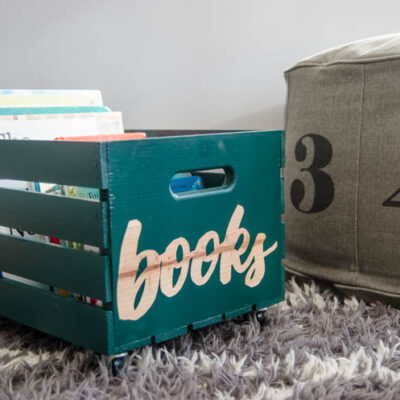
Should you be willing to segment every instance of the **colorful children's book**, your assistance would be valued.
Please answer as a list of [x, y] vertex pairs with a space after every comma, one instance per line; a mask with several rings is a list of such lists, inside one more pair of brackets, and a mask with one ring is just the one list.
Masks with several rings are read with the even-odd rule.
[[45, 107], [52, 106], [64, 107], [73, 106], [102, 106], [103, 102], [101, 92], [98, 90], [55, 90], [51, 89], [47, 90], [4, 89], [0, 91], [0, 107]]
[[43, 115], [56, 114], [69, 114], [86, 113], [103, 112], [107, 112], [111, 111], [109, 107], [105, 106], [73, 106], [69, 107], [0, 107], [0, 115], [24, 115], [39, 114]]
[[[103, 106], [101, 95], [100, 91], [58, 90], [0, 90], [0, 139], [6, 140], [17, 139], [53, 140], [57, 135], [86, 135], [102, 133], [117, 134], [124, 132], [121, 113], [112, 113], [108, 107]], [[0, 180], [0, 187], [26, 190], [45, 191], [52, 185], [26, 182], [11, 180]], [[49, 238], [43, 235], [0, 226], [0, 233], [10, 235], [22, 237], [29, 240], [49, 242]], [[10, 274], [0, 272], [1, 276], [44, 289], [49, 289], [46, 285]]]
[[197, 175], [192, 175], [194, 176], [174, 177], [171, 181], [171, 191], [176, 194], [194, 191], [202, 189], [204, 189], [204, 186], [203, 181], [201, 177]]
[[58, 137], [54, 140], [61, 141], [72, 141], [91, 142], [95, 142], [114, 141], [143, 139], [147, 137], [146, 132], [131, 132], [129, 133], [113, 135], [105, 134], [85, 136], [63, 137]]
[[121, 112], [98, 112], [94, 113], [75, 113], [50, 114], [0, 115], [0, 137], [5, 139], [44, 140], [52, 140], [56, 137], [65, 135], [70, 136], [97, 135], [102, 133], [111, 134], [124, 134]]

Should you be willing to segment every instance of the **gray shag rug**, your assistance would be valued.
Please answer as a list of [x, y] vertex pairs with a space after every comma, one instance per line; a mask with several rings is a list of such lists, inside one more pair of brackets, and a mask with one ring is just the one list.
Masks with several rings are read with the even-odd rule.
[[206, 398], [229, 399], [400, 399], [400, 345], [399, 330], [400, 310], [377, 303], [368, 305], [355, 298], [343, 297], [329, 289], [322, 289], [312, 281], [301, 282], [292, 278], [287, 284], [286, 302], [270, 307], [265, 313], [266, 323], [261, 327], [253, 314], [192, 332], [184, 336], [156, 346], [150, 346], [134, 351], [119, 377], [112, 377], [104, 358], [5, 319], [0, 319], [0, 399], [165, 399], [169, 398], [198, 399]]

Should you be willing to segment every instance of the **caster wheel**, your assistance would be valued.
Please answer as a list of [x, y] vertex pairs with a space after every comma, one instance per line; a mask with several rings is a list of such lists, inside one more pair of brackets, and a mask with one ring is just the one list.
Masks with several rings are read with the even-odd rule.
[[126, 357], [127, 353], [125, 354], [123, 354], [113, 357], [110, 361], [111, 372], [114, 377], [120, 375], [121, 372], [125, 364]]
[[265, 315], [265, 311], [257, 311], [256, 314], [256, 318], [260, 325], [263, 326], [266, 324], [267, 320]]

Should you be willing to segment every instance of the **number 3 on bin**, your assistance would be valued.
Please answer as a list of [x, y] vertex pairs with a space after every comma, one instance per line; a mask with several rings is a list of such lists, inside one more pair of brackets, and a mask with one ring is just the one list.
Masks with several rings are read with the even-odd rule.
[[304, 213], [316, 213], [324, 210], [330, 206], [334, 198], [334, 185], [332, 179], [326, 172], [321, 170], [332, 161], [332, 148], [331, 144], [325, 137], [315, 134], [308, 134], [301, 137], [296, 144], [295, 151], [295, 157], [298, 162], [302, 162], [306, 160], [307, 156], [309, 150], [304, 143], [304, 139], [308, 138], [311, 139], [313, 147], [313, 157], [309, 166], [300, 169], [301, 172], [307, 172], [311, 175], [314, 185], [314, 189], [308, 187], [308, 190], [313, 190], [314, 196], [311, 207], [308, 209], [301, 208], [301, 204], [306, 194], [306, 188], [303, 182], [299, 179], [294, 180], [291, 185], [290, 192], [291, 201], [297, 210]]

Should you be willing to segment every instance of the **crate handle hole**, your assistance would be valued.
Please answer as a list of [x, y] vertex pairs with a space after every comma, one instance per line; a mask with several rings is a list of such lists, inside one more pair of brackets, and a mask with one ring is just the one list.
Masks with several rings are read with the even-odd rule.
[[234, 170], [230, 167], [221, 167], [219, 168], [200, 169], [188, 171], [180, 171], [173, 176], [170, 182], [170, 191], [174, 197], [179, 197], [188, 195], [193, 196], [200, 194], [205, 191], [210, 192], [210, 190], [217, 190], [224, 189], [232, 185], [234, 178]]

